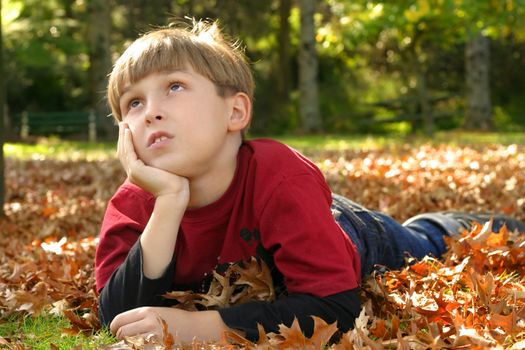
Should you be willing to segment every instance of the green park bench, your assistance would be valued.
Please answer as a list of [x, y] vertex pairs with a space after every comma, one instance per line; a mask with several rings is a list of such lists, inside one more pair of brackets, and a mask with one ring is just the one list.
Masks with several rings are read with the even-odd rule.
[[15, 117], [15, 126], [22, 140], [26, 139], [30, 136], [44, 136], [55, 135], [59, 136], [76, 135], [87, 135], [88, 141], [96, 141], [97, 133], [96, 117], [94, 113], [89, 111], [74, 112], [68, 111], [66, 112], [24, 112]]
[[[413, 130], [418, 124], [424, 123], [424, 116], [417, 104], [417, 100], [411, 96], [392, 99], [388, 99], [374, 102], [369, 104], [372, 110], [367, 118], [360, 121], [362, 125], [379, 124], [384, 124], [404, 122], [409, 122], [412, 126]], [[437, 121], [443, 119], [447, 119], [451, 120], [457, 116], [457, 113], [450, 111], [436, 110], [435, 108], [438, 103], [448, 100], [455, 96], [445, 94], [439, 95], [431, 96], [428, 101], [431, 107], [432, 120]], [[388, 114], [384, 113], [386, 111], [390, 112]]]

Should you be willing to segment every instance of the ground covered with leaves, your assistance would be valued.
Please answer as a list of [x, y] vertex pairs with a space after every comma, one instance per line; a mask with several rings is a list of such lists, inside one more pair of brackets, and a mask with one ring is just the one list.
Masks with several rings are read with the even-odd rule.
[[[317, 318], [313, 338], [303, 336], [297, 324], [282, 326], [280, 334], [265, 334], [262, 329], [258, 344], [249, 342], [234, 334], [226, 334], [222, 342], [211, 344], [202, 343], [180, 344], [170, 333], [157, 340], [133, 339], [109, 345], [107, 349], [178, 348], [226, 349], [237, 348], [264, 349], [282, 348], [379, 349], [500, 348], [525, 349], [525, 240], [515, 232], [492, 232], [491, 225], [479, 226], [449, 242], [450, 249], [442, 261], [431, 258], [412, 262], [407, 268], [374, 276], [365, 281], [362, 295], [364, 307], [354, 329], [345, 334], [337, 334], [335, 325], [328, 325]], [[68, 318], [70, 325], [62, 329], [63, 334], [92, 333], [100, 328], [96, 310], [96, 295], [94, 290], [93, 263], [97, 232], [107, 200], [125, 177], [118, 163], [112, 158], [63, 160], [34, 158], [24, 160], [8, 158], [6, 162], [6, 217], [0, 219], [0, 324], [19, 314], [33, 316], [54, 314]], [[503, 212], [525, 221], [525, 147], [520, 145], [449, 146], [419, 145], [400, 145], [364, 151], [305, 151], [322, 169], [334, 191], [347, 196], [371, 209], [380, 210], [401, 221], [421, 212], [455, 209], [473, 212]], [[221, 276], [217, 276], [217, 283], [207, 296], [170, 295], [176, 298], [186, 298], [187, 304], [212, 300], [214, 295], [224, 295], [223, 290], [231, 287], [221, 282]], [[0, 334], [0, 347], [23, 349], [27, 334], [4, 336]], [[254, 276], [258, 274], [257, 294], [266, 287], [271, 298], [271, 284], [266, 283], [263, 266], [245, 272], [253, 285]], [[242, 295], [230, 295], [227, 299], [244, 300], [249, 291]]]

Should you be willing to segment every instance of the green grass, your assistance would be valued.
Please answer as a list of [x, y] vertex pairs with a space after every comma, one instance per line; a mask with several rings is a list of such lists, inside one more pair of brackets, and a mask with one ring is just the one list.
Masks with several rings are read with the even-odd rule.
[[[457, 146], [492, 144], [525, 144], [525, 133], [482, 133], [460, 132], [439, 132], [431, 138], [423, 136], [371, 135], [304, 135], [266, 136], [252, 136], [248, 138], [267, 137], [276, 139], [300, 150], [329, 150], [338, 151], [352, 149], [375, 149], [404, 144], [418, 145], [423, 143], [456, 145]], [[54, 138], [47, 139], [43, 138], [34, 144], [8, 143], [4, 145], [4, 152], [7, 157], [23, 159], [42, 159], [46, 158], [63, 159], [86, 159], [90, 160], [111, 158], [115, 157], [116, 147], [116, 142], [96, 143], [65, 141]]]
[[418, 145], [426, 143], [435, 144], [446, 144], [459, 146], [493, 144], [525, 144], [525, 133], [496, 133], [452, 132], [440, 132], [435, 134], [432, 138], [420, 135], [413, 136], [393, 135], [334, 135], [280, 136], [272, 137], [295, 148], [303, 150], [318, 149], [330, 150], [363, 149], [377, 149], [392, 146], [406, 144]]
[[47, 158], [62, 159], [86, 159], [90, 160], [99, 159], [105, 159], [115, 156], [116, 148], [116, 142], [111, 142], [103, 143], [99, 142], [95, 143], [83, 142], [66, 141], [55, 138], [41, 138], [35, 143], [28, 144], [22, 143], [6, 143], [4, 146], [4, 153], [7, 157], [11, 157], [21, 159], [43, 159]]
[[[18, 348], [13, 344], [23, 344], [24, 348], [38, 350], [49, 350], [52, 344], [59, 349], [70, 349], [76, 347], [83, 349], [98, 349], [103, 345], [117, 343], [116, 339], [110, 335], [108, 331], [104, 329], [97, 333], [92, 335], [66, 335], [64, 330], [70, 327], [69, 321], [65, 318], [52, 315], [44, 315], [35, 317], [27, 316], [12, 316], [6, 319], [0, 320], [0, 335], [11, 343], [8, 348]], [[4, 348], [1, 344], [0, 348]]]

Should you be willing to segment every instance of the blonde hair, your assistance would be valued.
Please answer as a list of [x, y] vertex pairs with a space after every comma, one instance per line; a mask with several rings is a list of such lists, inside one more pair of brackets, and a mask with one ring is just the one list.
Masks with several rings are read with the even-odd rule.
[[216, 22], [210, 23], [199, 21], [193, 21], [192, 25], [184, 27], [176, 25], [151, 31], [140, 37], [131, 44], [117, 60], [109, 77], [107, 93], [108, 101], [115, 119], [120, 122], [122, 118], [119, 101], [126, 85], [134, 83], [152, 73], [172, 70], [183, 69], [189, 65], [198, 73], [207, 78], [215, 84], [218, 94], [223, 97], [229, 94], [240, 92], [246, 93], [253, 101], [254, 82], [252, 73], [248, 63], [238, 43], [231, 42], [224, 38]]

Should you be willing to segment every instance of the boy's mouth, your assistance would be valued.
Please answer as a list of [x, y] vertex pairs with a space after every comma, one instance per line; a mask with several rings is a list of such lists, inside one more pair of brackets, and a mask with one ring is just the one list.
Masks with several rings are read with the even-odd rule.
[[162, 142], [173, 137], [173, 136], [165, 132], [155, 132], [148, 138], [147, 147], [149, 147]]

